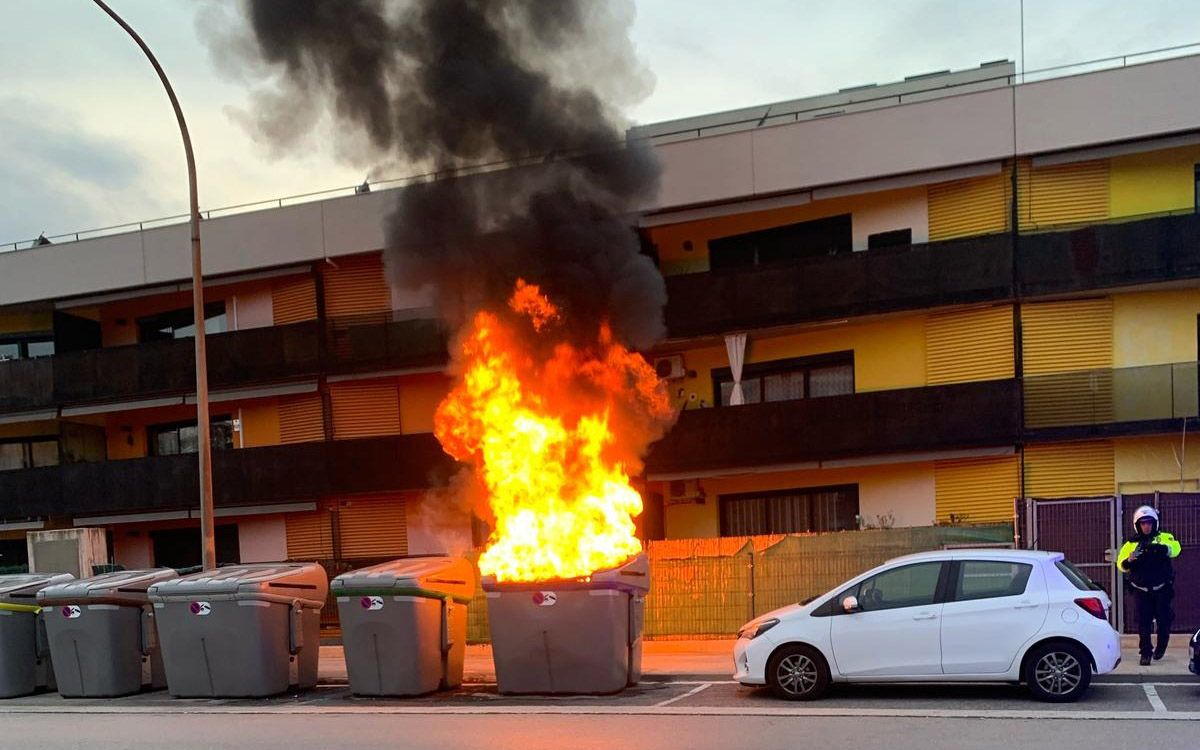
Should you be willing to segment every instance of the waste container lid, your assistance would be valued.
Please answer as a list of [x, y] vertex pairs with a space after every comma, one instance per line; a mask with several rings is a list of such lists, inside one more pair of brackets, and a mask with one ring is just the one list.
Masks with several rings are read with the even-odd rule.
[[14, 600], [27, 603], [34, 598], [39, 590], [53, 584], [74, 580], [74, 576], [68, 573], [56, 574], [34, 574], [20, 574], [0, 575], [0, 601], [10, 601]]
[[550, 586], [559, 590], [614, 589], [636, 594], [648, 591], [650, 586], [649, 564], [645, 554], [639, 553], [616, 567], [600, 570], [582, 578], [527, 582], [515, 581], [497, 581], [491, 576], [484, 576], [481, 581], [482, 588], [486, 591], [513, 591], [538, 590]]
[[329, 590], [327, 573], [318, 563], [280, 562], [232, 565], [155, 583], [149, 587], [150, 600], [155, 601], [170, 597], [223, 594], [249, 598], [272, 596], [301, 599], [320, 604], [326, 599]]
[[332, 584], [333, 594], [348, 596], [371, 594], [423, 596], [438, 598], [449, 597], [464, 603], [470, 601], [475, 592], [476, 578], [474, 568], [468, 560], [459, 557], [431, 556], [399, 559], [345, 573], [335, 578]]
[[37, 595], [38, 602], [42, 604], [63, 604], [89, 600], [125, 601], [131, 604], [142, 604], [148, 600], [147, 590], [153, 583], [176, 578], [177, 572], [170, 568], [157, 568], [153, 569], [118, 571], [52, 585], [40, 590]]

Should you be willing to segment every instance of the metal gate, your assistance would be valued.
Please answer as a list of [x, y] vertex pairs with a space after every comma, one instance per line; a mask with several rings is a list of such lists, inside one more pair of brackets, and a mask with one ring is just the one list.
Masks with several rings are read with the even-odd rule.
[[1063, 499], [1026, 499], [1017, 503], [1017, 519], [1021, 548], [1060, 551], [1107, 591], [1114, 604], [1112, 615], [1115, 627], [1124, 632], [1136, 632], [1136, 626], [1132, 597], [1124, 590], [1123, 577], [1117, 570], [1114, 563], [1117, 551], [1132, 530], [1132, 516], [1138, 506], [1150, 505], [1159, 510], [1162, 528], [1174, 534], [1182, 546], [1182, 553], [1174, 562], [1177, 594], [1174, 601], [1175, 616], [1172, 631], [1191, 634], [1200, 628], [1200, 597], [1196, 594], [1200, 580], [1200, 493], [1158, 493]]

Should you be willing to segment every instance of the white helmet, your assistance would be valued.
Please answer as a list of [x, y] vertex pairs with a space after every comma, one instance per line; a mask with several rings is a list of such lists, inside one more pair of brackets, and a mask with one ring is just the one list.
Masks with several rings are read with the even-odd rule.
[[1154, 525], [1154, 530], [1157, 531], [1159, 523], [1159, 513], [1152, 507], [1147, 505], [1140, 507], [1134, 512], [1133, 523], [1135, 531], [1140, 531], [1139, 524], [1143, 519], [1149, 519], [1153, 521]]

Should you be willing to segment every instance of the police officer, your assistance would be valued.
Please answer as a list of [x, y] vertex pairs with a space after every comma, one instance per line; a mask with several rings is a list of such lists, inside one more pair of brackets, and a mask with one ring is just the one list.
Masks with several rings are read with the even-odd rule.
[[[1160, 530], [1158, 512], [1150, 506], [1141, 506], [1134, 513], [1135, 533], [1129, 537], [1120, 550], [1117, 559], [1117, 567], [1127, 575], [1127, 582], [1132, 588], [1135, 599], [1138, 619], [1140, 662], [1143, 666], [1162, 658], [1166, 650], [1173, 617], [1172, 607], [1174, 574], [1171, 559], [1180, 555], [1181, 545], [1171, 534]], [[1153, 648], [1151, 639], [1152, 625], [1156, 620], [1158, 633], [1157, 646]]]

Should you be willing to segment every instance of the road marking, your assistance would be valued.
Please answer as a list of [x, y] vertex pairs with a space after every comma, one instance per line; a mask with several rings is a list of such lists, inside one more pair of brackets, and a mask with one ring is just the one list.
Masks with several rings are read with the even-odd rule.
[[702, 683], [691, 690], [678, 696], [668, 699], [656, 704], [656, 707], [664, 707], [685, 699], [697, 694], [710, 687], [710, 683]]
[[1167, 708], [1157, 693], [1155, 686], [1148, 684], [1144, 684], [1143, 687], [1147, 698], [1156, 713], [1162, 713], [1167, 712]]

